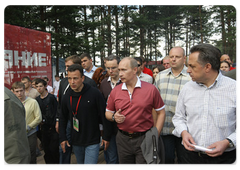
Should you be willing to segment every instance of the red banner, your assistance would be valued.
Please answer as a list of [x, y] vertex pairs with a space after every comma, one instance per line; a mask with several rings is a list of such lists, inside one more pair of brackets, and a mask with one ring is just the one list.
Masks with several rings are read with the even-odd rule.
[[28, 76], [31, 80], [37, 78], [48, 77], [51, 83], [52, 78], [51, 61], [51, 34], [21, 27], [11, 25], [7, 24], [4, 24], [4, 72], [5, 70], [4, 82], [5, 86], [9, 88], [16, 81], [21, 81], [21, 77]]

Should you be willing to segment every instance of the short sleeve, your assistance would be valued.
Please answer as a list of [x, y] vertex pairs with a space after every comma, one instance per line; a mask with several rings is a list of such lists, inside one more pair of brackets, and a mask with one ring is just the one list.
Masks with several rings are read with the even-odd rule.
[[153, 90], [153, 94], [154, 98], [153, 96], [154, 101], [153, 99], [154, 109], [157, 111], [159, 111], [165, 108], [165, 105], [163, 101], [159, 92], [155, 86], [154, 86]]

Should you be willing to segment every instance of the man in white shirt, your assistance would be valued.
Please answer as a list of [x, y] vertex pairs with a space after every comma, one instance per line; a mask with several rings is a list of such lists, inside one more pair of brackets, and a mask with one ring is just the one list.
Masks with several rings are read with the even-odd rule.
[[60, 82], [60, 77], [57, 75], [55, 75], [55, 80], [53, 84], [53, 92], [55, 97], [57, 98], [59, 88]]
[[81, 62], [81, 64], [84, 69], [83, 70], [84, 75], [90, 78], [92, 78], [92, 77], [94, 73], [97, 68], [98, 67], [96, 67], [92, 64], [92, 60], [90, 55], [88, 53], [84, 53], [80, 56]]
[[43, 80], [45, 80], [47, 83], [47, 89], [48, 93], [54, 94], [53, 93], [53, 87], [49, 85], [49, 81], [48, 77], [44, 77]]
[[[182, 143], [183, 145], [181, 157], [182, 163], [216, 163], [233, 163], [236, 159], [236, 81], [227, 77], [223, 76], [219, 70], [220, 68], [220, 59], [221, 55], [220, 50], [209, 44], [200, 44], [191, 48], [188, 64], [188, 72], [193, 80], [185, 84], [180, 93], [177, 102], [175, 115], [174, 115], [172, 120], [175, 127], [172, 133], [178, 137], [182, 137]], [[193, 145], [197, 145], [209, 149], [206, 151], [200, 150]]]
[[140, 80], [147, 82], [151, 84], [153, 83], [153, 78], [149, 75], [142, 72], [143, 68], [142, 59], [139, 57], [135, 57], [133, 58], [137, 61], [138, 65], [137, 74]]

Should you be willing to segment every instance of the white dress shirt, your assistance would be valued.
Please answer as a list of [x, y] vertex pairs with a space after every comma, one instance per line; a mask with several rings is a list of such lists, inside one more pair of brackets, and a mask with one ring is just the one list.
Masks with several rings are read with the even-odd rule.
[[[172, 120], [175, 127], [172, 133], [176, 136], [181, 137], [181, 133], [186, 130], [190, 133], [197, 145], [207, 147], [216, 142], [229, 138], [234, 144], [236, 147], [236, 81], [224, 76], [220, 72], [214, 83], [210, 87], [206, 87], [205, 85], [191, 81], [185, 84], [179, 95], [177, 102], [175, 114]], [[233, 150], [235, 148], [229, 148], [225, 151]]]
[[142, 72], [141, 73], [139, 76], [140, 80], [143, 81], [147, 82], [151, 84], [153, 83], [153, 78], [149, 75]]

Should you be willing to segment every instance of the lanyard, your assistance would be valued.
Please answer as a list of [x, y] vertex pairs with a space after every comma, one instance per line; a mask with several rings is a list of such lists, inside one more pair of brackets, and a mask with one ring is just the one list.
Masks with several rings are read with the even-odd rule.
[[78, 108], [82, 95], [81, 95], [78, 100], [78, 103], [77, 104], [75, 113], [73, 112], [72, 103], [72, 96], [70, 96], [70, 103], [74, 117], [75, 116], [77, 115]]

